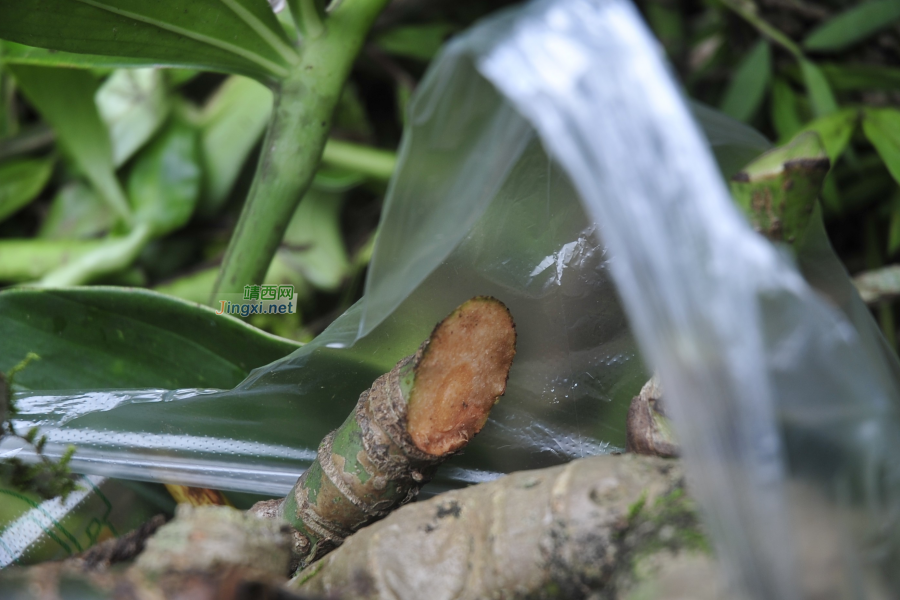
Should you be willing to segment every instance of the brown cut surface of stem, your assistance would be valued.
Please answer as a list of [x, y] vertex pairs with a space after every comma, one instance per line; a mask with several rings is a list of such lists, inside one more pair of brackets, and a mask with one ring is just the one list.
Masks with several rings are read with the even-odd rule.
[[415, 381], [409, 400], [407, 429], [417, 448], [431, 455], [441, 455], [456, 451], [467, 443], [483, 426], [492, 407], [505, 391], [510, 367], [515, 354], [516, 334], [514, 323], [508, 309], [499, 301], [490, 297], [477, 297], [466, 302], [439, 324], [432, 334], [420, 360], [415, 368]]

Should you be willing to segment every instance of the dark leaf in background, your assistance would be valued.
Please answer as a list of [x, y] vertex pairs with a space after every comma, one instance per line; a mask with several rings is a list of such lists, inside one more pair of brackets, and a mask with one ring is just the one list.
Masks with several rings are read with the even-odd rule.
[[35, 390], [110, 388], [152, 388], [175, 389], [185, 387], [230, 388], [236, 385], [254, 368], [265, 365], [297, 349], [299, 344], [267, 334], [227, 315], [216, 315], [212, 309], [140, 289], [93, 287], [57, 290], [13, 289], [0, 294], [0, 371], [7, 370], [32, 351], [42, 358], [17, 376], [16, 385]]
[[737, 68], [720, 107], [723, 112], [738, 120], [747, 122], [756, 114], [763, 100], [771, 78], [771, 49], [767, 40], [760, 40], [746, 55]]
[[51, 202], [49, 211], [39, 230], [38, 237], [51, 240], [71, 240], [97, 237], [111, 228], [115, 218], [93, 189], [81, 181], [74, 181], [61, 188]]
[[0, 164], [0, 221], [19, 210], [33, 200], [40, 192], [49, 180], [53, 167], [53, 161], [49, 159], [32, 159], [30, 160], [15, 160]]
[[815, 131], [820, 137], [830, 161], [833, 166], [847, 147], [859, 119], [859, 111], [855, 109], [844, 109], [836, 113], [815, 120], [803, 127], [803, 131]]
[[24, 94], [56, 132], [60, 144], [72, 160], [80, 169], [118, 216], [130, 219], [130, 210], [120, 185], [116, 178], [111, 145], [108, 132], [98, 113], [94, 100], [97, 82], [88, 71], [74, 69], [10, 65], [6, 67], [11, 71]]
[[828, 82], [825, 77], [817, 66], [809, 60], [804, 59], [800, 61], [802, 77], [806, 86], [809, 98], [815, 116], [820, 117], [836, 112], [838, 108], [836, 100]]
[[777, 76], [773, 81], [771, 93], [770, 118], [773, 126], [781, 141], [785, 141], [794, 136], [802, 127], [802, 123], [797, 106], [797, 96], [787, 81]]
[[865, 109], [863, 120], [863, 130], [866, 136], [876, 149], [896, 182], [900, 183], [900, 110], [889, 108], [883, 109]]
[[148, 141], [164, 122], [169, 112], [170, 105], [163, 76], [159, 69], [120, 69], [110, 75], [96, 93], [95, 100], [101, 118], [107, 126], [112, 146], [114, 166], [119, 167]]
[[416, 25], [396, 27], [378, 35], [375, 39], [376, 45], [389, 54], [426, 61], [431, 60], [436, 54], [446, 40], [456, 29], [452, 24], [437, 22], [423, 25]]
[[873, 34], [888, 27], [900, 18], [900, 0], [870, 0], [847, 10], [825, 22], [810, 33], [802, 44], [807, 50], [823, 52], [838, 52], [856, 43], [863, 41]]
[[830, 83], [832, 88], [837, 91], [849, 91], [872, 90], [895, 91], [900, 90], [900, 69], [882, 65], [862, 64], [854, 64], [820, 63], [819, 67]]
[[201, 174], [198, 162], [197, 135], [193, 129], [176, 121], [141, 154], [130, 174], [128, 185], [129, 196], [134, 209], [136, 222], [149, 225], [154, 237], [165, 235], [185, 225], [192, 215], [199, 196]]
[[235, 76], [227, 79], [206, 104], [200, 117], [200, 145], [203, 168], [203, 192], [200, 209], [203, 215], [215, 214], [225, 201], [240, 173], [241, 168], [253, 148], [259, 140], [268, 122], [272, 107], [273, 97], [271, 90], [251, 79]]

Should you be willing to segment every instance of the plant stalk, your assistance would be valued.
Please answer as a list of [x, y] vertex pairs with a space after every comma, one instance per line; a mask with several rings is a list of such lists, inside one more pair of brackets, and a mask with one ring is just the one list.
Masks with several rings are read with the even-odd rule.
[[777, 44], [781, 46], [798, 60], [803, 60], [804, 56], [802, 51], [798, 45], [785, 34], [760, 17], [758, 13], [758, 8], [752, 0], [722, 0], [724, 5], [729, 8], [740, 16], [758, 31], [762, 35]]
[[322, 163], [330, 165], [356, 171], [374, 179], [382, 181], [388, 181], [393, 173], [397, 159], [394, 152], [379, 149], [334, 139], [330, 139], [325, 146], [322, 158]]
[[148, 224], [137, 224], [127, 236], [108, 240], [96, 249], [83, 255], [72, 262], [44, 276], [37, 285], [44, 287], [65, 287], [85, 284], [98, 277], [122, 270], [132, 265], [144, 248], [152, 238], [152, 232]]
[[301, 52], [301, 61], [277, 88], [273, 116], [264, 142], [263, 151], [249, 195], [227, 250], [210, 301], [214, 304], [219, 293], [238, 293], [246, 285], [261, 284], [298, 202], [311, 184], [328, 136], [334, 111], [353, 63], [373, 22], [389, 0], [346, 0], [328, 15], [324, 29], [318, 37], [305, 39]]

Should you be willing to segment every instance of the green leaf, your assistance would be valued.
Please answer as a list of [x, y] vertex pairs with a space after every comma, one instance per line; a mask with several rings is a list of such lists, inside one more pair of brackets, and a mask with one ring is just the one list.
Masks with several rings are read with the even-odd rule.
[[266, 334], [228, 315], [218, 315], [211, 309], [165, 296], [148, 290], [94, 287], [56, 290], [17, 289], [0, 292], [0, 353], [0, 371], [7, 370], [29, 352], [37, 353], [42, 359], [17, 375], [16, 384], [34, 390], [148, 387], [173, 389], [191, 387], [231, 388], [239, 383], [251, 370], [284, 356], [300, 346], [296, 343]]
[[190, 218], [198, 201], [201, 177], [197, 152], [197, 134], [193, 129], [176, 121], [142, 153], [131, 172], [128, 182], [129, 195], [134, 206], [136, 222], [151, 226], [152, 236], [162, 236], [183, 226]]
[[900, 69], [881, 65], [863, 64], [846, 64], [826, 63], [819, 65], [821, 70], [828, 80], [835, 91], [879, 90], [888, 91], [900, 91]]
[[880, 109], [865, 109], [863, 116], [863, 130], [866, 136], [873, 145], [882, 159], [893, 178], [900, 184], [900, 110], [891, 108], [882, 108]]
[[67, 52], [38, 48], [4, 40], [0, 40], [0, 64], [27, 65], [38, 66], [84, 68], [122, 68], [148, 66], [156, 65], [156, 61], [116, 56], [105, 56]]
[[156, 291], [185, 300], [204, 305], [208, 303], [218, 274], [218, 267], [213, 267], [188, 274], [166, 282], [156, 287]]
[[265, 130], [272, 110], [273, 98], [271, 90], [250, 79], [242, 77], [230, 77], [217, 91], [204, 108], [201, 118], [201, 153], [204, 182], [201, 212], [206, 215], [215, 214], [221, 207], [231, 190], [245, 161]]
[[864, 40], [873, 34], [888, 27], [900, 18], [900, 0], [870, 0], [852, 8], [830, 19], [812, 31], [804, 40], [803, 45], [807, 50], [833, 52], [838, 52], [854, 44]]
[[762, 102], [771, 77], [771, 47], [765, 39], [759, 41], [739, 64], [728, 88], [725, 93], [721, 106], [722, 111], [735, 119], [746, 122], [754, 116]]
[[781, 78], [774, 78], [771, 95], [771, 120], [780, 140], [790, 140], [802, 127], [802, 122], [797, 109], [797, 99], [796, 95], [788, 82]]
[[107, 207], [93, 189], [80, 181], [76, 181], [61, 188], [53, 199], [48, 213], [39, 230], [38, 237], [53, 240], [94, 238], [110, 230], [114, 223], [114, 218]]
[[432, 60], [448, 37], [454, 32], [455, 28], [451, 23], [431, 23], [430, 24], [395, 27], [375, 37], [375, 44], [389, 54], [426, 61]]
[[105, 242], [101, 240], [45, 240], [44, 239], [0, 239], [0, 282], [17, 283], [37, 280], [68, 262], [74, 261], [104, 246]]
[[844, 109], [836, 113], [817, 119], [803, 127], [802, 131], [813, 131], [819, 134], [832, 166], [834, 165], [847, 146], [859, 120], [860, 115], [858, 109]]
[[112, 145], [113, 161], [116, 166], [120, 166], [148, 141], [164, 122], [170, 107], [166, 93], [166, 88], [161, 72], [156, 69], [121, 69], [114, 72], [104, 83], [96, 93], [95, 100], [100, 116], [107, 125]]
[[828, 82], [817, 66], [809, 60], [803, 59], [800, 62], [802, 76], [807, 89], [810, 101], [814, 114], [818, 117], [826, 116], [837, 111], [838, 108], [836, 100]]
[[70, 52], [141, 59], [157, 66], [172, 66], [241, 73], [260, 78], [283, 77], [298, 57], [265, 0], [43, 0], [17, 0], [0, 3], [0, 37], [26, 45]]
[[99, 116], [94, 100], [97, 84], [89, 72], [73, 69], [41, 67], [22, 65], [8, 65], [8, 69], [12, 72], [24, 94], [56, 132], [61, 146], [71, 158], [118, 216], [130, 222], [131, 214], [123, 192], [115, 175], [110, 140], [105, 126]]
[[282, 247], [278, 251], [266, 277], [266, 283], [294, 283], [305, 280], [321, 290], [334, 291], [339, 287], [347, 275], [350, 265], [340, 228], [340, 216], [343, 203], [343, 194], [311, 188], [303, 198], [293, 216], [285, 234]]
[[34, 199], [45, 186], [53, 170], [53, 160], [46, 159], [44, 160], [16, 160], [0, 164], [0, 221], [22, 208]]

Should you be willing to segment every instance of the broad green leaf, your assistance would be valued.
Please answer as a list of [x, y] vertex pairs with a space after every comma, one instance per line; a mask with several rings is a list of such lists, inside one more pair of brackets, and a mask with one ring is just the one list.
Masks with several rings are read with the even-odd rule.
[[115, 174], [110, 139], [105, 126], [99, 116], [94, 100], [97, 84], [91, 75], [83, 70], [15, 65], [8, 65], [25, 95], [57, 133], [60, 144], [117, 215], [129, 221], [131, 216], [129, 207]]
[[431, 23], [424, 25], [416, 25], [396, 27], [386, 31], [375, 38], [375, 44], [389, 54], [427, 61], [432, 59], [446, 40], [456, 28], [450, 23]]
[[34, 199], [45, 186], [53, 170], [53, 161], [48, 159], [34, 160], [16, 160], [0, 164], [0, 221], [22, 208]]
[[802, 122], [797, 109], [797, 99], [796, 95], [788, 82], [781, 78], [774, 78], [771, 95], [771, 120], [780, 140], [790, 140], [802, 127]]
[[888, 27], [900, 18], [900, 0], [869, 0], [849, 9], [830, 19], [812, 31], [803, 42], [803, 46], [808, 50], [838, 52], [856, 43], [864, 40], [873, 34]]
[[832, 166], [834, 165], [847, 146], [859, 120], [860, 115], [858, 109], [844, 109], [833, 114], [815, 120], [803, 127], [802, 131], [815, 131], [820, 137]]
[[900, 69], [881, 65], [824, 63], [819, 65], [821, 70], [828, 80], [834, 90], [841, 91], [876, 90], [893, 91], [900, 91]]
[[0, 239], [0, 282], [17, 283], [35, 281], [69, 262], [77, 260], [103, 246], [105, 242], [101, 240], [47, 240], [30, 238], [32, 239]]
[[201, 153], [204, 183], [201, 212], [206, 215], [215, 214], [221, 207], [231, 190], [247, 157], [258, 142], [269, 120], [272, 108], [273, 96], [269, 89], [250, 79], [243, 77], [230, 77], [217, 91], [204, 108], [201, 118]]
[[45, 239], [80, 239], [93, 238], [110, 230], [115, 222], [112, 214], [93, 189], [80, 181], [75, 181], [61, 188], [53, 199], [48, 213], [39, 230], [38, 237]]
[[771, 77], [771, 49], [767, 40], [762, 39], [747, 54], [738, 66], [729, 86], [726, 91], [720, 108], [726, 114], [738, 120], [746, 122], [755, 115], [763, 99]]
[[343, 194], [311, 188], [301, 201], [286, 230], [282, 246], [278, 251], [266, 277], [266, 283], [294, 283], [305, 280], [320, 289], [331, 291], [336, 290], [347, 275], [350, 265], [341, 233], [340, 217], [343, 200]]
[[891, 108], [865, 109], [863, 116], [863, 130], [866, 136], [876, 149], [893, 178], [900, 184], [900, 110]]
[[131, 172], [128, 182], [129, 195], [134, 208], [136, 222], [149, 225], [154, 236], [162, 236], [183, 226], [191, 218], [199, 196], [201, 174], [198, 162], [197, 135], [193, 129], [181, 123], [175, 122], [141, 154]]
[[114, 72], [104, 83], [96, 93], [95, 100], [100, 115], [108, 128], [112, 145], [113, 161], [116, 166], [120, 166], [148, 141], [164, 122], [170, 107], [162, 74], [158, 69], [122, 69]]
[[157, 66], [174, 66], [243, 73], [261, 78], [284, 77], [297, 56], [265, 0], [32, 0], [17, 0], [0, 3], [0, 38], [32, 46], [69, 52], [143, 59]]
[[808, 92], [810, 102], [812, 106], [814, 114], [818, 117], [826, 116], [838, 110], [837, 102], [829, 85], [823, 74], [815, 64], [803, 58], [800, 62], [802, 76]]
[[211, 309], [141, 289], [91, 287], [55, 290], [15, 289], [0, 293], [0, 371], [8, 370], [29, 352], [37, 353], [42, 358], [17, 375], [16, 384], [34, 390], [148, 387], [170, 389], [193, 387], [230, 388], [240, 382], [251, 370], [284, 356], [299, 347], [296, 343], [266, 334], [226, 315], [218, 315]]
[[36, 66], [86, 68], [122, 68], [148, 66], [153, 66], [158, 62], [145, 59], [127, 58], [119, 56], [105, 56], [68, 52], [38, 48], [4, 40], [0, 40], [0, 63], [29, 65]]

